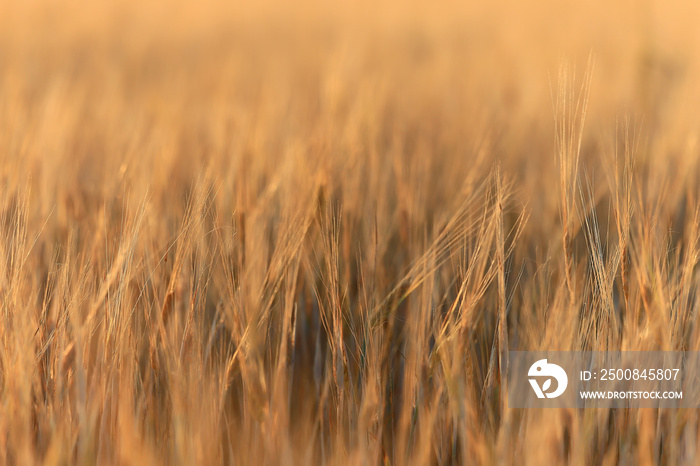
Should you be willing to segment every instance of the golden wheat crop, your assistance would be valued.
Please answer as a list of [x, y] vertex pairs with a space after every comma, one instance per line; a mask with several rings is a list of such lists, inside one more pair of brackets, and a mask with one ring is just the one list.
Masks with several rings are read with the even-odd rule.
[[515, 410], [507, 407], [505, 374], [509, 350], [700, 350], [700, 67], [700, 3], [690, 0], [353, 2], [79, 1], [0, 1], [0, 465], [63, 464], [698, 464], [700, 438], [698, 410], [600, 409]]

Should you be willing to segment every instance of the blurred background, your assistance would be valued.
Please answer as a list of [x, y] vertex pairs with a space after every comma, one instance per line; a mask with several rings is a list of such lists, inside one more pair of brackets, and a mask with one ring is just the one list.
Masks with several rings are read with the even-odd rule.
[[[446, 140], [458, 152], [468, 150], [489, 131], [493, 157], [516, 162], [529, 190], [545, 189], [532, 174], [553, 171], [553, 95], [561, 65], [566, 62], [577, 80], [583, 77], [590, 57], [594, 62], [589, 106], [590, 144], [597, 144], [625, 117], [644, 124], [647, 134], [661, 132], [677, 139], [659, 142], [665, 152], [682, 151], [696, 142], [687, 133], [698, 126], [696, 105], [699, 88], [700, 4], [691, 0], [549, 1], [433, 2], [222, 2], [148, 2], [3, 2], [0, 18], [0, 126], [4, 164], [19, 165], [50, 194], [57, 191], [56, 183], [75, 183], [89, 190], [99, 190], [121, 169], [137, 167], [157, 192], [172, 179], [192, 172], [174, 166], [193, 168], [222, 148], [229, 156], [251, 145], [265, 145], [275, 161], [295, 141], [306, 144], [325, 131], [359, 142], [356, 122], [384, 135], [414, 129]], [[59, 180], [54, 173], [65, 162], [81, 167]], [[121, 146], [119, 158], [99, 156], [117, 141]], [[156, 155], [169, 145], [182, 148], [178, 157]], [[199, 144], [224, 144], [228, 147], [187, 149]], [[434, 151], [428, 155], [438, 166], [446, 162]]]

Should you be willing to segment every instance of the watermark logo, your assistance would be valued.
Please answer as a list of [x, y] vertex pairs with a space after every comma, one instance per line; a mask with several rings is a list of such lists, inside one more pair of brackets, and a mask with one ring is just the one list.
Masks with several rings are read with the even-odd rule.
[[[563, 394], [568, 384], [568, 378], [566, 373], [560, 366], [547, 362], [547, 359], [541, 359], [532, 364], [528, 372], [529, 381], [538, 398], [556, 398]], [[550, 392], [552, 384], [552, 379], [555, 379], [557, 383], [555, 390]], [[545, 378], [541, 387], [537, 379]]]

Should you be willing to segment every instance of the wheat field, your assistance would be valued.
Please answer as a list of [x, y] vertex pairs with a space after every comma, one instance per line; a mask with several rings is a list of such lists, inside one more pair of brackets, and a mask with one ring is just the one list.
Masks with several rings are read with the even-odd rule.
[[218, 464], [699, 464], [700, 422], [697, 409], [511, 409], [506, 399], [508, 350], [700, 350], [700, 4], [690, 0], [383, 2], [201, 2], [0, 0], [0, 465], [117, 464], [213, 465]]

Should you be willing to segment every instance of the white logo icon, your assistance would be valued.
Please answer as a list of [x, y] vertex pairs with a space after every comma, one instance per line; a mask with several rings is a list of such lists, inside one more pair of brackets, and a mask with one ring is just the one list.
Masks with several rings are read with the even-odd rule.
[[[542, 359], [535, 362], [530, 368], [528, 374], [529, 377], [548, 377], [541, 387], [535, 378], [529, 378], [529, 381], [538, 398], [555, 398], [561, 395], [566, 389], [568, 382], [568, 378], [566, 373], [559, 365], [547, 363], [547, 359]], [[556, 391], [548, 392], [551, 386], [552, 378], [556, 379], [557, 383]]]

